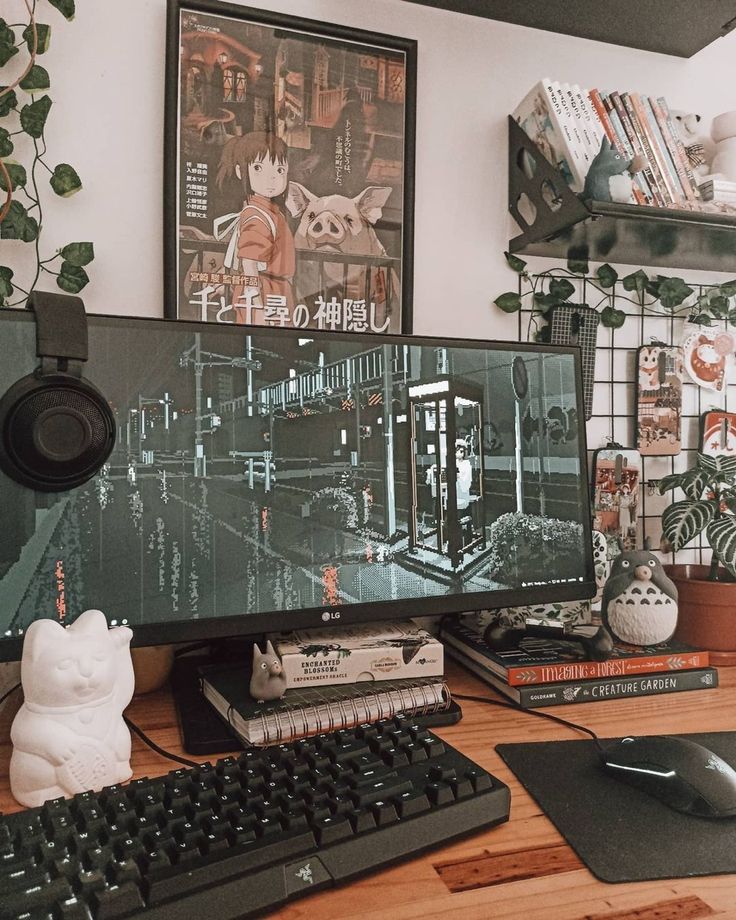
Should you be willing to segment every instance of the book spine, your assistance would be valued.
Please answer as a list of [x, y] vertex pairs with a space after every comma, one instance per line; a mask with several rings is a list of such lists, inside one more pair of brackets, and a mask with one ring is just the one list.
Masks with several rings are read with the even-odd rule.
[[641, 177], [647, 204], [657, 206], [663, 206], [664, 202], [652, 171], [641, 141], [621, 100], [618, 93], [610, 93], [605, 103], [611, 107], [611, 117], [616, 123], [629, 141], [633, 155], [638, 156], [644, 161], [644, 167], [635, 174]]
[[647, 155], [650, 159], [650, 163], [655, 171], [664, 197], [666, 207], [677, 203], [678, 197], [670, 179], [668, 170], [655, 139], [640, 98], [637, 93], [620, 94], [625, 106], [627, 101], [631, 107], [629, 113], [632, 120], [636, 119], [640, 134], [644, 142]]
[[525, 708], [535, 708], [572, 703], [592, 702], [610, 699], [617, 699], [702, 689], [712, 689], [718, 687], [718, 675], [714, 667], [655, 675], [646, 675], [620, 678], [616, 677], [580, 682], [567, 682], [519, 688], [519, 705]]
[[581, 165], [584, 177], [587, 173], [592, 159], [584, 141], [578, 120], [574, 112], [570, 103], [569, 88], [569, 84], [563, 83], [554, 83], [557, 90], [566, 121], [569, 126], [574, 145], [573, 150]]
[[597, 152], [597, 148], [594, 143], [593, 137], [588, 128], [575, 87], [569, 84], [563, 84], [563, 96], [570, 112], [571, 112], [575, 128], [583, 144], [589, 166]]
[[[602, 100], [615, 131], [620, 140], [618, 146], [619, 151], [629, 158], [633, 158], [638, 152], [636, 139], [631, 136], [631, 132], [625, 126], [611, 98], [607, 95], [602, 95]], [[643, 171], [639, 170], [634, 173], [636, 185], [641, 195], [636, 195], [637, 201], [641, 204], [650, 204], [654, 198], [648, 181]]]
[[621, 677], [654, 673], [669, 673], [708, 667], [710, 654], [706, 651], [696, 651], [685, 655], [671, 654], [653, 655], [641, 658], [615, 658], [604, 661], [567, 662], [558, 664], [548, 664], [531, 667], [513, 667], [508, 669], [507, 674], [508, 683], [513, 686], [525, 686], [574, 680], [599, 679], [609, 677]]
[[569, 165], [573, 174], [574, 181], [572, 186], [573, 190], [578, 192], [582, 191], [586, 173], [585, 162], [575, 140], [574, 140], [571, 126], [562, 105], [561, 96], [558, 85], [545, 78], [542, 82], [550, 104], [551, 114], [555, 119], [557, 127], [564, 141], [564, 148], [568, 156]]
[[670, 128], [662, 108], [656, 99], [649, 97], [648, 101], [659, 128], [675, 169], [686, 199], [692, 202], [695, 198], [695, 192], [686, 171], [676, 139], [672, 136]]
[[575, 92], [576, 99], [592, 142], [593, 155], [595, 156], [600, 149], [602, 139], [607, 135], [586, 91], [576, 84], [573, 88]]
[[700, 197], [698, 193], [698, 185], [690, 164], [684, 144], [676, 127], [667, 103], [665, 97], [660, 97], [656, 100], [665, 117], [671, 134], [676, 144], [680, 160], [683, 164], [685, 171], [694, 193], [696, 199]]
[[527, 94], [520, 104], [514, 110], [513, 117], [531, 140], [536, 143], [542, 154], [560, 173], [573, 191], [580, 191], [582, 186], [569, 146], [569, 142], [561, 123], [561, 112], [555, 110], [549, 88], [551, 83], [547, 78], [538, 82]]
[[589, 100], [594, 111], [597, 116], [603, 131], [610, 142], [616, 146], [620, 153], [625, 154], [625, 151], [621, 145], [621, 142], [612, 124], [608, 113], [603, 103], [600, 92], [596, 89], [591, 89], [588, 93]]
[[648, 137], [640, 123], [632, 104], [626, 93], [622, 94], [611, 94], [616, 104], [621, 106], [621, 110], [626, 120], [626, 124], [637, 141], [638, 148], [646, 162], [644, 171], [653, 193], [653, 198], [656, 205], [663, 208], [670, 203], [663, 177], [660, 174]]
[[674, 194], [676, 203], [681, 204], [688, 198], [682, 185], [668, 146], [655, 115], [649, 97], [643, 94], [642, 96], [636, 96], [640, 103], [644, 116], [647, 120], [647, 124], [654, 139], [655, 146], [658, 150], [664, 165], [669, 182]]

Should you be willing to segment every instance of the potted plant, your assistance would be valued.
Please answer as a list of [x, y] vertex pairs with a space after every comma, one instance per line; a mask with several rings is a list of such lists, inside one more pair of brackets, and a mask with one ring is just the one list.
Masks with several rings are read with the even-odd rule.
[[736, 664], [736, 515], [736, 457], [721, 455], [714, 456], [698, 453], [695, 466], [683, 472], [665, 476], [659, 483], [659, 494], [680, 488], [686, 497], [669, 505], [662, 514], [664, 548], [676, 552], [691, 543], [697, 536], [704, 534], [712, 550], [711, 565], [678, 564], [667, 566], [667, 572], [678, 588], [678, 623], [676, 637], [693, 646], [709, 649], [715, 664]]

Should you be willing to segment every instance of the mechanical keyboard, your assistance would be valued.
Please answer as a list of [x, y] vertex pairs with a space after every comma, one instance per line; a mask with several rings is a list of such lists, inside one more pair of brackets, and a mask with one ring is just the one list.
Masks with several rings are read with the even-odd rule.
[[147, 778], [46, 802], [43, 806], [0, 818], [0, 919], [22, 920], [101, 920], [130, 916], [183, 920], [214, 915], [220, 920], [260, 915], [291, 899], [345, 881], [479, 829], [505, 821], [509, 813], [509, 788], [410, 717], [398, 717], [222, 759], [193, 768], [177, 769], [160, 778]]

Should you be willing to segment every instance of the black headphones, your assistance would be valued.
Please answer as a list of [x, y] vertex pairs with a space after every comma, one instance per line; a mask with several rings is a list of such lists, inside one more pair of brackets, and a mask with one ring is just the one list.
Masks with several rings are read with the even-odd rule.
[[83, 364], [88, 358], [87, 320], [82, 299], [73, 296], [35, 291], [28, 298], [27, 307], [36, 313], [37, 355], [41, 360], [35, 371], [15, 382], [0, 399], [0, 468], [17, 482], [34, 489], [47, 492], [65, 491], [80, 485], [92, 477], [109, 457], [115, 442], [116, 424], [110, 405], [96, 387], [82, 377]]

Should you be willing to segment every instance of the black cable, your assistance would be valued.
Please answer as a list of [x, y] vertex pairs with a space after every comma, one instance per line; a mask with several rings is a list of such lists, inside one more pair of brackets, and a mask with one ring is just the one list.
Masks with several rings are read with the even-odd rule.
[[128, 717], [123, 716], [125, 723], [131, 731], [135, 733], [140, 739], [157, 753], [166, 758], [192, 768], [198, 768], [200, 764], [191, 760], [184, 758], [166, 751], [154, 742], [136, 725]]
[[0, 705], [15, 691], [21, 687], [21, 683], [19, 682], [4, 693], [2, 697], [0, 697]]
[[507, 702], [478, 696], [452, 693], [452, 698], [456, 700], [478, 702], [493, 705], [550, 720], [572, 729], [586, 733], [591, 737], [599, 752], [602, 754], [604, 749], [597, 734], [592, 730], [586, 727], [546, 712], [535, 709], [525, 709], [512, 702]]

